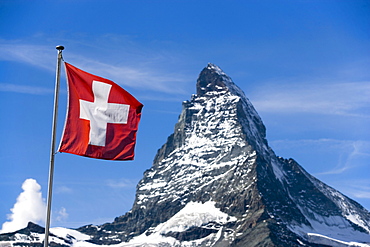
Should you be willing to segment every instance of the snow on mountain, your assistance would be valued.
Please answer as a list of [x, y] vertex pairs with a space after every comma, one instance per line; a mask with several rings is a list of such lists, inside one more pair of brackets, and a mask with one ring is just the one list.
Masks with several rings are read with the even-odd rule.
[[[202, 243], [206, 243], [210, 246], [217, 242], [222, 232], [222, 227], [218, 227], [218, 225], [225, 224], [236, 220], [236, 217], [231, 217], [217, 209], [214, 202], [209, 201], [204, 203], [190, 202], [180, 211], [167, 221], [158, 225], [158, 226], [151, 230], [153, 233], [149, 235], [145, 234], [142, 234], [134, 238], [127, 244], [121, 244], [118, 246], [151, 246], [155, 245], [166, 246], [193, 246]], [[198, 240], [188, 241], [182, 241], [182, 242], [171, 236], [173, 233], [177, 232], [181, 233], [193, 228], [197, 228], [203, 226], [207, 226], [208, 231], [212, 232], [212, 234], [205, 235], [205, 237]]]
[[[0, 235], [0, 247], [25, 246], [42, 246], [45, 238], [45, 229], [31, 222], [29, 222], [26, 228], [17, 231], [13, 233], [6, 233]], [[91, 237], [76, 230], [58, 227], [56, 228], [50, 228], [49, 242], [56, 246], [71, 246], [80, 241], [84, 242]]]
[[[130, 246], [247, 246], [370, 246], [370, 213], [360, 205], [317, 179], [308, 173], [294, 160], [277, 157], [266, 141], [266, 130], [260, 117], [242, 90], [216, 65], [209, 64], [201, 72], [197, 81], [197, 93], [189, 100], [183, 102], [183, 108], [173, 134], [168, 137], [167, 141], [158, 151], [154, 159], [152, 167], [145, 172], [137, 187], [136, 197], [132, 209], [112, 222], [97, 226], [89, 225], [76, 229], [85, 235], [78, 236], [75, 232], [55, 232], [59, 237], [52, 242], [58, 245], [88, 247], [101, 245]], [[15, 235], [0, 235], [0, 247], [11, 240]], [[25, 242], [19, 241], [25, 246], [32, 246]]]

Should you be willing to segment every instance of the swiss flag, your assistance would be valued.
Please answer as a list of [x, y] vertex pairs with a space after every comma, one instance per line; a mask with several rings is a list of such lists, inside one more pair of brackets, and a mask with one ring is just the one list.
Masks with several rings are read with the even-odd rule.
[[143, 105], [130, 94], [112, 81], [83, 71], [65, 62], [67, 76], [68, 92], [68, 105], [66, 122], [64, 128], [62, 140], [58, 152], [70, 153], [94, 158], [112, 160], [133, 160], [137, 132]]

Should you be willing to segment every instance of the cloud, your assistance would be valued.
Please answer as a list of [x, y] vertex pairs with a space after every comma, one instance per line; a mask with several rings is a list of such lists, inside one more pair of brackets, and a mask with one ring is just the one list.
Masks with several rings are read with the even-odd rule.
[[69, 188], [71, 187], [63, 186], [59, 186], [55, 188], [55, 193], [60, 194], [69, 193], [67, 194], [72, 193], [73, 193], [73, 189]]
[[361, 140], [347, 140], [325, 139], [303, 139], [299, 140], [278, 140], [270, 142], [270, 144], [275, 151], [288, 150], [297, 150], [297, 152], [309, 152], [316, 155], [323, 154], [326, 156], [338, 157], [336, 165], [332, 168], [328, 170], [319, 172], [315, 174], [316, 176], [325, 175], [331, 175], [342, 174], [347, 171], [358, 167], [367, 165], [370, 159], [370, 142]]
[[354, 141], [348, 144], [350, 145], [348, 149], [349, 150], [351, 150], [348, 155], [344, 158], [344, 162], [340, 162], [336, 167], [328, 171], [322, 172], [317, 175], [339, 174], [343, 173], [344, 172], [357, 166], [362, 166], [360, 165], [365, 164], [369, 161], [370, 155], [370, 142], [362, 141]]
[[44, 223], [46, 215], [46, 205], [42, 197], [41, 191], [41, 187], [36, 180], [32, 179], [26, 179], [22, 185], [23, 192], [19, 195], [16, 202], [11, 210], [12, 214], [8, 215], [8, 218], [10, 221], [5, 222], [2, 227], [1, 233], [12, 232], [23, 228], [27, 226], [28, 222], [40, 223]]
[[156, 91], [166, 93], [185, 94], [189, 93], [184, 89], [184, 85], [187, 81], [184, 75], [162, 71], [149, 67], [140, 67], [120, 65], [114, 65], [84, 58], [80, 58], [76, 63], [76, 66], [86, 71], [112, 80], [121, 85], [128, 86], [135, 88]]
[[366, 179], [348, 179], [344, 178], [344, 179], [337, 180], [332, 182], [332, 183], [336, 188], [340, 188], [341, 191], [345, 194], [353, 198], [364, 199], [361, 201], [365, 202], [367, 200], [365, 199], [370, 199], [370, 180], [365, 178]]
[[[23, 192], [21, 192], [16, 201], [12, 209], [9, 209], [12, 213], [7, 216], [9, 221], [3, 223], [0, 233], [14, 232], [23, 228], [27, 226], [28, 222], [32, 221], [31, 222], [44, 225], [46, 217], [46, 204], [44, 199], [42, 198], [41, 187], [36, 180], [31, 178], [25, 180], [22, 185]], [[60, 210], [52, 213], [52, 218], [56, 221], [61, 222], [68, 218], [69, 215], [63, 206]]]
[[131, 179], [126, 179], [125, 178], [116, 180], [111, 179], [107, 181], [107, 185], [112, 188], [131, 188], [136, 186], [137, 182], [135, 179], [135, 181]]
[[316, 82], [312, 83], [307, 82], [303, 83], [281, 83], [277, 82], [273, 84], [264, 85], [257, 89], [252, 95], [253, 99], [253, 103], [259, 111], [263, 112], [286, 113], [312, 113], [338, 115], [353, 116], [370, 117], [369, 113], [370, 97], [370, 82], [366, 81], [361, 82], [323, 83]]
[[353, 195], [354, 197], [359, 198], [370, 199], [370, 182], [368, 181], [362, 181], [362, 182], [357, 180], [355, 183], [349, 183], [351, 188], [349, 193]]
[[25, 63], [38, 67], [51, 71], [55, 71], [56, 55], [56, 50], [54, 53], [50, 52], [50, 47], [48, 46], [40, 45], [24, 44], [18, 41], [12, 41], [0, 40], [0, 60], [7, 61], [14, 61], [18, 62]]
[[301, 148], [312, 148], [316, 145], [316, 148], [320, 149], [324, 146], [326, 150], [329, 149], [333, 150], [334, 149], [342, 149], [344, 150], [348, 148], [354, 141], [350, 140], [340, 140], [334, 139], [322, 138], [320, 139], [310, 139], [288, 140], [275, 140], [270, 142], [270, 144], [278, 149], [290, 149], [290, 148], [299, 146]]
[[348, 192], [350, 193], [354, 196], [352, 197], [359, 198], [370, 199], [370, 193], [369, 191], [370, 187], [368, 187], [367, 190], [357, 190], [352, 192]]
[[0, 91], [7, 92], [11, 92], [28, 94], [41, 95], [49, 94], [53, 94], [54, 92], [54, 90], [50, 88], [37, 87], [21, 85], [12, 84], [4, 83], [0, 83]]
[[[114, 47], [110, 46], [109, 50], [107, 50], [108, 45], [106, 43], [104, 47], [95, 47], [93, 52], [90, 49], [88, 55], [83, 55], [83, 51], [78, 53], [74, 53], [72, 48], [68, 55], [67, 61], [71, 61], [72, 64], [87, 72], [112, 80], [121, 85], [143, 90], [144, 91], [153, 91], [171, 94], [189, 94], [185, 88], [190, 79], [186, 75], [179, 72], [170, 72], [158, 65], [174, 59], [167, 52], [159, 55], [159, 51], [148, 51], [145, 55], [140, 52], [133, 54], [125, 54]], [[0, 60], [5, 61], [10, 61], [23, 63], [50, 71], [55, 71], [56, 61], [56, 50], [51, 49], [50, 45], [41, 45], [23, 44], [22, 41], [0, 40]], [[27, 87], [8, 84], [2, 84], [1, 91], [26, 92]], [[116, 55], [104, 59], [110, 61], [104, 62], [100, 59], [105, 56], [99, 54], [102, 50], [106, 53]], [[41, 93], [48, 90], [39, 88], [32, 88], [31, 92]], [[126, 57], [126, 63], [122, 63], [122, 57]], [[136, 59], [130, 59], [136, 55]]]
[[69, 214], [67, 212], [66, 208], [63, 207], [57, 212], [56, 221], [61, 222], [65, 221], [68, 218]]

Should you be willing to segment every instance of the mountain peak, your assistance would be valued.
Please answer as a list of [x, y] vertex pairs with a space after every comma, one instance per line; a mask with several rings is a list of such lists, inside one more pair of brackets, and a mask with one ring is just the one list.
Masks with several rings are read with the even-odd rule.
[[226, 92], [228, 91], [234, 94], [239, 95], [244, 93], [232, 82], [232, 79], [228, 76], [224, 72], [220, 67], [212, 63], [208, 63], [207, 67], [202, 70], [198, 78], [196, 86], [198, 96], [203, 96], [207, 94], [214, 95], [210, 92]]
[[221, 75], [226, 75], [222, 69], [218, 66], [212, 63], [208, 63], [207, 67], [204, 69], [212, 70]]

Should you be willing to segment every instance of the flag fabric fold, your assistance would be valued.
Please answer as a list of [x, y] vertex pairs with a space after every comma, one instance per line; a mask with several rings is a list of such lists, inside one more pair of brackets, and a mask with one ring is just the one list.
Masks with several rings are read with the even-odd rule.
[[68, 153], [94, 158], [112, 160], [133, 160], [136, 141], [136, 135], [141, 116], [141, 112], [143, 105], [130, 94], [118, 85], [110, 80], [85, 72], [65, 62], [67, 78], [68, 92], [68, 102], [67, 115], [60, 146], [58, 151]]

